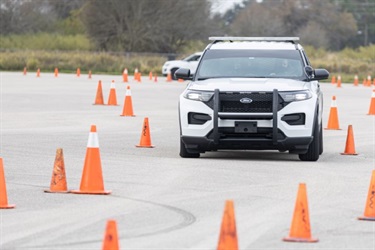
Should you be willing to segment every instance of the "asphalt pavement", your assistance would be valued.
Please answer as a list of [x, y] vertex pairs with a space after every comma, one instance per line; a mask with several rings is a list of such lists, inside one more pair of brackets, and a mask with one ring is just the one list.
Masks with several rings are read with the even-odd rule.
[[[324, 130], [324, 151], [318, 162], [301, 162], [296, 155], [271, 151], [237, 151], [209, 152], [196, 159], [179, 158], [178, 98], [188, 82], [167, 82], [165, 77], [158, 77], [157, 83], [145, 76], [138, 82], [129, 75], [129, 83], [123, 83], [121, 75], [93, 75], [91, 80], [85, 73], [78, 77], [74, 74], [59, 74], [57, 78], [51, 73], [43, 73], [37, 78], [35, 72], [0, 72], [0, 155], [3, 159], [8, 202], [17, 206], [13, 209], [0, 209], [0, 249], [102, 249], [107, 220], [116, 220], [120, 249], [217, 249], [225, 202], [233, 200], [239, 249], [273, 249], [348, 249], [375, 250], [375, 222], [358, 220], [364, 213], [372, 172], [375, 168], [375, 115], [367, 115], [373, 87], [355, 86], [351, 83], [343, 83], [340, 88], [330, 83], [321, 84], [324, 95], [323, 127], [326, 127], [331, 105], [332, 96], [336, 96], [340, 130]], [[44, 193], [50, 186], [57, 148], [63, 149], [67, 185], [69, 190], [80, 188], [91, 125], [96, 125], [99, 145], [104, 188], [112, 193], [108, 195], [96, 195], [61, 193]], [[311, 235], [320, 241], [314, 243], [292, 243], [281, 240], [289, 235], [299, 183], [306, 183]], [[111, 82], [115, 82], [118, 106], [94, 105], [99, 79], [102, 83], [104, 102], [108, 102]], [[341, 155], [346, 145], [347, 131], [349, 124], [353, 127], [356, 155]], [[148, 118], [150, 138], [154, 148], [139, 148], [144, 118]], [[130, 86], [134, 117], [121, 116], [127, 86]]]

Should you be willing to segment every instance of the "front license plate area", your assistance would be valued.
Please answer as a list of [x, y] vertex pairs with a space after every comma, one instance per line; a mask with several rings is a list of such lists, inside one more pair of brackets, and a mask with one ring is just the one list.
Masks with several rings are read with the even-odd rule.
[[235, 133], [257, 133], [257, 122], [235, 122]]

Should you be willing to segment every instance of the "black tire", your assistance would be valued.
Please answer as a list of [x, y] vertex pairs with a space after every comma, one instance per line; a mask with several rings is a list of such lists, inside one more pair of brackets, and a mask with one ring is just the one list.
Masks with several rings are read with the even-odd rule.
[[171, 74], [172, 80], [177, 80], [176, 76], [175, 78], [175, 73], [178, 69], [179, 68], [175, 68], [171, 69]]
[[319, 159], [320, 151], [320, 146], [321, 144], [319, 126], [318, 122], [316, 121], [314, 128], [313, 139], [309, 146], [308, 151], [304, 154], [299, 154], [299, 159], [302, 161], [316, 161]]
[[185, 158], [199, 158], [200, 156], [200, 154], [198, 153], [191, 153], [187, 151], [189, 150], [187, 150], [185, 145], [180, 138], [180, 157]]
[[319, 137], [319, 143], [320, 141], [319, 148], [319, 154], [320, 156], [323, 152], [323, 133], [322, 122], [320, 126]]

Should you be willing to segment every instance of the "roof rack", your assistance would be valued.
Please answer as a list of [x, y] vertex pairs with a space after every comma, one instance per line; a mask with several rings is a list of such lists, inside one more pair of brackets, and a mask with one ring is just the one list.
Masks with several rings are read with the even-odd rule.
[[209, 40], [214, 41], [213, 43], [219, 42], [222, 41], [231, 41], [229, 42], [238, 41], [266, 41], [285, 42], [290, 42], [295, 44], [298, 40], [299, 42], [299, 37], [209, 37]]

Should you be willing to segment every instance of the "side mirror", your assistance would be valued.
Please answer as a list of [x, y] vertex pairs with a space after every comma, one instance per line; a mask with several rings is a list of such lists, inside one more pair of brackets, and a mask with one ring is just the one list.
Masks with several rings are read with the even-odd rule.
[[313, 77], [314, 71], [312, 67], [310, 66], [306, 66], [305, 68], [305, 72], [309, 79], [312, 79]]
[[325, 69], [315, 69], [314, 72], [314, 78], [312, 79], [317, 80], [321, 80], [328, 79], [329, 75], [329, 72]]
[[193, 76], [190, 73], [190, 69], [185, 68], [181, 68], [179, 69], [175, 72], [175, 76], [177, 79], [190, 80], [191, 80]]

